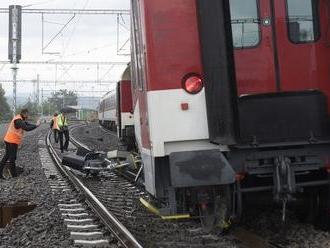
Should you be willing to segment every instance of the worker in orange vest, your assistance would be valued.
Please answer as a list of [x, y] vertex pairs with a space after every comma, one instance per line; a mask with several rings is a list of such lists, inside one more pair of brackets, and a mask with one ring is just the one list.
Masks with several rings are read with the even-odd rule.
[[58, 114], [56, 113], [55, 112], [52, 121], [51, 119], [50, 127], [53, 131], [54, 139], [55, 143], [58, 143], [59, 133], [60, 129], [58, 125]]
[[16, 166], [15, 162], [16, 160], [18, 147], [22, 142], [24, 131], [31, 131], [40, 126], [40, 120], [37, 121], [36, 125], [30, 123], [26, 121], [28, 117], [28, 109], [22, 109], [20, 114], [16, 115], [9, 124], [7, 132], [4, 138], [4, 140], [6, 147], [5, 154], [0, 163], [0, 178], [4, 179], [2, 173], [7, 160], [9, 162], [11, 175], [14, 177], [17, 177]]

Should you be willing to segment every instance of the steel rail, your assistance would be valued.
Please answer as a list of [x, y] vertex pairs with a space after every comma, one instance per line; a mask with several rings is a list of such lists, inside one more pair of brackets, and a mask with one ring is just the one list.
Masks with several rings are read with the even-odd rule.
[[113, 136], [117, 137], [117, 134], [113, 133], [113, 131], [111, 131], [100, 125], [100, 128], [108, 134], [109, 134]]
[[[80, 146], [81, 147], [87, 150], [88, 151], [92, 152], [92, 149], [90, 148], [73, 137], [73, 135], [70, 135], [70, 139], [71, 143], [78, 147]], [[100, 126], [103, 130], [108, 132], [108, 134], [115, 136], [116, 136], [115, 134], [111, 133], [111, 131], [104, 128], [105, 127]], [[83, 126], [81, 125], [77, 126], [76, 126], [70, 129], [71, 130], [75, 130], [73, 129]], [[106, 158], [105, 161], [110, 164], [112, 163]]]
[[[284, 248], [284, 246], [271, 241], [264, 238], [245, 229], [241, 228], [237, 228], [233, 233], [235, 239], [241, 243], [237, 247], [244, 248]], [[89, 151], [93, 150], [86, 145], [80, 142], [75, 138], [71, 134], [70, 139], [70, 140], [75, 146], [80, 147]], [[70, 130], [72, 131], [77, 128], [85, 126], [83, 124], [72, 126]], [[110, 132], [110, 131], [101, 126], [100, 127], [105, 131]], [[126, 176], [124, 174], [120, 173], [121, 175]]]
[[124, 247], [129, 248], [133, 247], [136, 248], [142, 248], [142, 246], [135, 238], [127, 229], [123, 224], [119, 222], [117, 218], [110, 213], [106, 208], [94, 195], [74, 174], [71, 169], [61, 164], [61, 159], [55, 150], [50, 141], [51, 130], [49, 131], [46, 138], [46, 143], [48, 150], [52, 157], [57, 167], [63, 175], [67, 177], [72, 183], [78, 191], [82, 192], [88, 205], [93, 209], [95, 213], [101, 220], [106, 227], [109, 228], [116, 237], [122, 244]]
[[[70, 139], [71, 143], [75, 145], [77, 147], [81, 147], [87, 150], [88, 151], [92, 152], [92, 149], [91, 149], [87, 146], [84, 144], [83, 144], [73, 137], [73, 135], [70, 135]], [[72, 131], [77, 128], [80, 127], [85, 126], [82, 124], [78, 125], [77, 125], [70, 128], [70, 131]]]

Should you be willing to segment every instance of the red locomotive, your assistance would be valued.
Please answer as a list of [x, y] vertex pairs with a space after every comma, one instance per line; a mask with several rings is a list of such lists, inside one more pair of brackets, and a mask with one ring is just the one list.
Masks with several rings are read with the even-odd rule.
[[132, 12], [132, 85], [136, 140], [143, 160], [145, 189], [161, 202], [160, 214], [185, 217], [198, 212], [204, 224], [211, 225], [227, 222], [229, 218], [240, 216], [242, 209], [242, 195], [267, 191], [277, 201], [283, 202], [283, 207], [302, 193], [311, 195], [314, 214], [323, 219], [329, 219], [330, 127], [329, 119], [330, 89], [330, 40], [329, 31], [330, 5], [328, 0], [147, 0], [131, 0]]

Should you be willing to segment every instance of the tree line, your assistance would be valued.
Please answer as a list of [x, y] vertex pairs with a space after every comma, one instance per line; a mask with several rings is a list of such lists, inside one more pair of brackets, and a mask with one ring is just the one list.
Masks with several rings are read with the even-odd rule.
[[7, 102], [5, 95], [5, 93], [4, 88], [3, 90], [1, 83], [0, 85], [0, 121], [7, 120], [11, 118], [11, 114], [10, 107]]
[[[29, 98], [25, 104], [18, 106], [17, 111], [18, 113], [23, 108], [28, 108], [31, 116], [49, 115], [53, 115], [55, 112], [59, 112], [63, 107], [68, 106], [74, 106], [78, 105], [78, 96], [74, 91], [70, 91], [66, 89], [62, 89], [56, 92], [52, 92], [50, 97], [43, 101], [39, 104]], [[10, 107], [5, 96], [5, 92], [0, 83], [0, 121], [6, 121], [12, 119], [12, 112]]]

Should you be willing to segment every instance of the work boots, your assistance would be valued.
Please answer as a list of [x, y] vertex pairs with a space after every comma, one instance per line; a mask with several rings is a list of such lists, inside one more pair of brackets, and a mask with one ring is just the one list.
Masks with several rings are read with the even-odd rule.
[[5, 163], [0, 163], [0, 179], [5, 179], [3, 176], [3, 170], [5, 166]]
[[9, 167], [11, 175], [13, 176], [11, 177], [17, 177], [18, 176], [17, 173], [16, 166], [15, 162], [10, 162], [10, 167]]
[[3, 171], [6, 167], [6, 171], [5, 172], [11, 177], [15, 177], [19, 176], [17, 174], [16, 166], [15, 162], [6, 161], [8, 162], [4, 163], [0, 163], [0, 179], [5, 179], [5, 177], [3, 175]]

